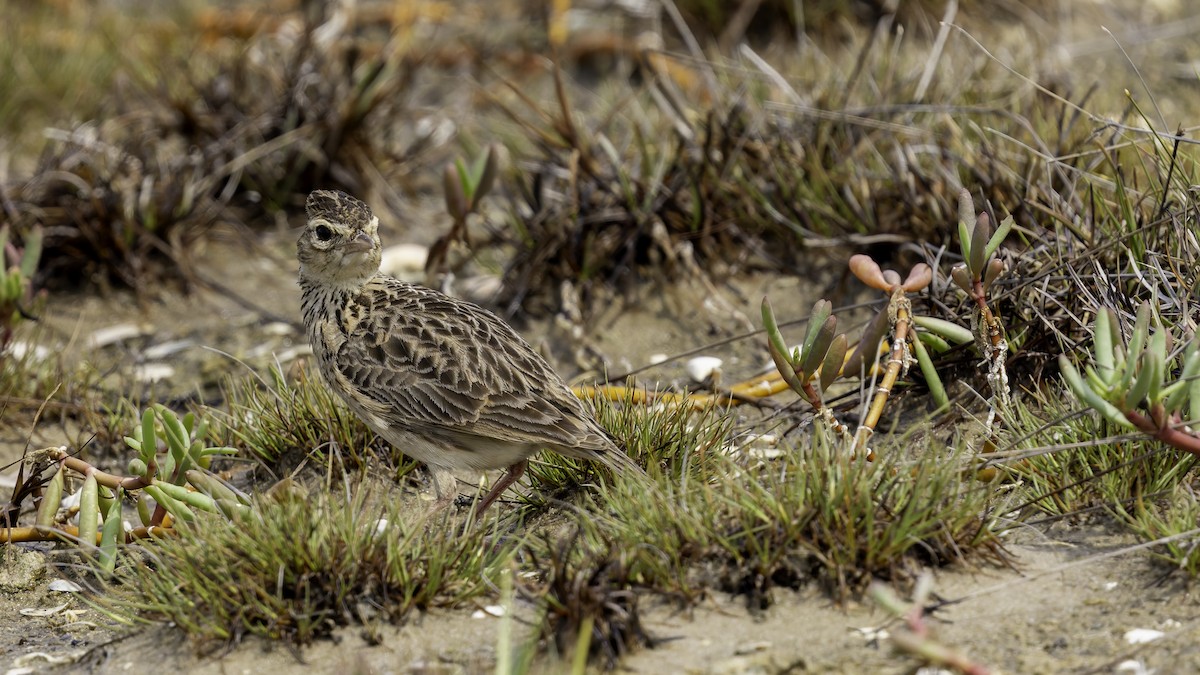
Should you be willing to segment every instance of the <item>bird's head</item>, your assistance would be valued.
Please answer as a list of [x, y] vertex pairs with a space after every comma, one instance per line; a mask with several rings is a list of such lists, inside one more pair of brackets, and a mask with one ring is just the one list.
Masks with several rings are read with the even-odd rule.
[[365, 203], [343, 192], [334, 190], [316, 190], [309, 194], [306, 205], [308, 221], [297, 243], [298, 256], [301, 276], [317, 282], [348, 288], [360, 286], [378, 272], [381, 259], [381, 244], [378, 235], [378, 219]]

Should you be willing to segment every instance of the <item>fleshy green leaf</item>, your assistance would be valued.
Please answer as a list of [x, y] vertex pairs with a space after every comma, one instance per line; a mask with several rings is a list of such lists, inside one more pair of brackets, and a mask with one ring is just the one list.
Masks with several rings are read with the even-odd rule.
[[98, 532], [99, 518], [99, 504], [98, 495], [99, 487], [94, 474], [89, 473], [85, 478], [81, 489], [80, 496], [78, 518], [78, 532], [80, 541], [89, 546], [95, 546]]
[[848, 341], [845, 334], [839, 334], [834, 337], [820, 366], [820, 383], [821, 391], [825, 391], [837, 378], [840, 374], [848, 347]]
[[1105, 400], [1085, 383], [1073, 363], [1064, 355], [1060, 355], [1059, 359], [1060, 371], [1068, 386], [1080, 401], [1099, 412], [1103, 417], [1112, 423], [1124, 428], [1133, 429], [1134, 425], [1114, 406]]
[[920, 339], [915, 339], [913, 343], [913, 352], [935, 403], [940, 411], [949, 405], [949, 399], [939, 375], [933, 362]]
[[50, 527], [54, 525], [56, 514], [61, 505], [64, 486], [63, 468], [60, 464], [56, 471], [44, 488], [42, 497], [36, 516], [36, 525], [40, 527]]
[[1014, 220], [1011, 214], [1002, 220], [995, 232], [988, 241], [986, 245], [985, 258], [991, 257], [996, 251], [1014, 226]]
[[970, 260], [970, 246], [971, 238], [969, 229], [976, 219], [975, 207], [970, 192], [964, 187], [959, 193], [958, 206], [958, 221], [959, 241], [962, 255], [964, 260]]
[[966, 344], [974, 342], [975, 337], [968, 328], [946, 320], [916, 314], [912, 319], [916, 325], [955, 344]]
[[837, 334], [836, 329], [837, 320], [835, 316], [827, 316], [821, 325], [812, 341], [811, 346], [806, 345], [802, 358], [801, 372], [803, 377], [810, 377], [819, 369], [827, 354]]
[[101, 532], [98, 561], [100, 569], [110, 573], [115, 569], [118, 543], [123, 541], [121, 512], [122, 508], [122, 491], [118, 488], [104, 517], [104, 522]]
[[971, 253], [968, 259], [968, 265], [972, 280], [981, 279], [987, 259], [986, 247], [992, 233], [989, 217], [987, 213], [980, 213], [976, 220], [971, 239]]

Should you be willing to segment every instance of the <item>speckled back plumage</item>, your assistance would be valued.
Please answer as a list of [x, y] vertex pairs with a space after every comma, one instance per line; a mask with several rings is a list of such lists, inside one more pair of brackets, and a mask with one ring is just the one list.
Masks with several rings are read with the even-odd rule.
[[329, 384], [367, 424], [411, 457], [438, 467], [492, 469], [510, 466], [545, 448], [640, 472], [597, 425], [585, 407], [540, 355], [501, 319], [477, 305], [379, 273], [378, 222], [364, 203], [339, 191], [315, 191], [306, 203], [310, 222], [298, 241], [303, 318], [323, 375]]

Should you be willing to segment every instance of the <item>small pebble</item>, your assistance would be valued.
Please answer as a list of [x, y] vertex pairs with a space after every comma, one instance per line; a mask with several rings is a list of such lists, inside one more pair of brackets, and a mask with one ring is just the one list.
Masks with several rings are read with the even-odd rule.
[[758, 459], [769, 460], [776, 459], [784, 455], [785, 451], [777, 447], [778, 443], [778, 438], [773, 434], [747, 434], [741, 446], [741, 450], [749, 456]]
[[777, 459], [785, 455], [784, 451], [780, 449], [771, 447], [751, 447], [744, 450], [747, 455], [755, 459], [768, 460], [772, 460]]
[[664, 362], [668, 360], [669, 356], [664, 353], [656, 353], [648, 357], [648, 363], [651, 365], [657, 365]]

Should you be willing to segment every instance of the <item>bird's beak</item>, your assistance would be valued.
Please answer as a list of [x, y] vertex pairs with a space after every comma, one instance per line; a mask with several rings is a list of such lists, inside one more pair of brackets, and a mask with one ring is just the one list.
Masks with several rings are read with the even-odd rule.
[[366, 231], [359, 231], [354, 238], [345, 244], [344, 249], [345, 253], [359, 253], [371, 251], [375, 246], [374, 240]]

